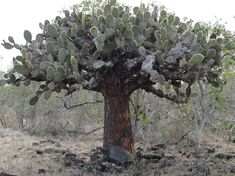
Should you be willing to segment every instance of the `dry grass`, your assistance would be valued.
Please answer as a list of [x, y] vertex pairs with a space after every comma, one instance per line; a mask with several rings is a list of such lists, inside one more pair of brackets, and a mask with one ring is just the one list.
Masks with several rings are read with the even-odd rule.
[[[96, 140], [100, 138], [98, 138], [98, 134], [93, 134], [93, 136], [89, 137], [82, 136], [78, 137], [65, 136], [55, 139], [51, 137], [43, 137], [31, 136], [26, 133], [21, 132], [10, 129], [0, 129], [0, 172], [2, 171], [7, 173], [14, 174], [21, 176], [30, 176], [37, 175], [39, 169], [45, 169], [49, 175], [69, 175], [70, 171], [62, 168], [61, 162], [58, 162], [59, 158], [55, 155], [54, 157], [49, 154], [45, 154], [39, 155], [35, 152], [38, 150], [44, 150], [49, 148], [58, 149], [66, 149], [81, 156], [86, 158], [89, 156], [85, 155], [93, 148], [97, 146], [101, 146], [101, 140]], [[49, 142], [53, 140], [53, 143]]]

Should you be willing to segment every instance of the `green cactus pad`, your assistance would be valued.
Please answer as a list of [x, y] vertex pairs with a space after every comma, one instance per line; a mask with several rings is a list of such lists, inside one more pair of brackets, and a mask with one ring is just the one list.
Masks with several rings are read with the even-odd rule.
[[208, 50], [206, 57], [209, 58], [214, 58], [216, 54], [216, 50], [215, 49], [212, 49]]
[[135, 25], [133, 25], [131, 29], [133, 32], [134, 36], [137, 36], [139, 33], [139, 26]]
[[169, 24], [173, 24], [175, 20], [175, 16], [173, 15], [169, 15], [168, 18], [168, 22]]
[[76, 37], [78, 33], [78, 29], [75, 27], [74, 26], [71, 30], [71, 34], [75, 35]]
[[100, 15], [104, 15], [104, 13], [102, 9], [98, 8], [96, 13], [97, 15], [98, 18]]
[[39, 100], [38, 96], [35, 96], [31, 98], [29, 102], [30, 105], [35, 105], [38, 101]]
[[47, 79], [50, 81], [54, 80], [54, 71], [55, 71], [53, 67], [51, 66], [50, 65], [47, 69]]
[[153, 33], [154, 35], [154, 28], [152, 27], [150, 27], [146, 29], [145, 28], [144, 35], [146, 38], [150, 38]]
[[210, 39], [209, 42], [210, 47], [213, 47], [217, 45], [217, 40], [215, 39]]
[[64, 68], [62, 67], [58, 67], [54, 73], [54, 80], [55, 82], [59, 82], [63, 81], [66, 77]]
[[134, 6], [133, 11], [136, 16], [139, 10], [139, 7], [135, 7]]
[[10, 36], [9, 35], [8, 40], [10, 43], [15, 43], [15, 42], [12, 36]]
[[144, 20], [148, 22], [150, 20], [151, 16], [150, 12], [148, 11], [147, 10], [144, 14]]
[[19, 64], [15, 64], [17, 65], [14, 65], [14, 70], [18, 73], [23, 74], [21, 75], [25, 75], [29, 72], [28, 69], [24, 66]]
[[203, 32], [202, 31], [198, 31], [197, 34], [197, 40], [200, 41], [201, 41], [203, 36]]
[[112, 13], [112, 9], [110, 5], [105, 5], [104, 10], [104, 15], [106, 15], [106, 16]]
[[166, 18], [167, 17], [167, 13], [166, 10], [161, 10], [160, 14], [161, 18]]
[[179, 28], [179, 32], [182, 33], [187, 29], [187, 25], [185, 23], [181, 23]]
[[109, 14], [110, 15], [107, 15], [106, 19], [106, 23], [109, 27], [113, 27], [114, 22], [114, 18], [113, 15]]
[[140, 10], [139, 9], [136, 15], [137, 19], [140, 21], [142, 21], [144, 17], [143, 16], [143, 12]]
[[142, 46], [141, 45], [138, 49], [139, 54], [142, 56], [146, 56], [146, 49]]
[[24, 37], [27, 42], [31, 43], [32, 41], [32, 35], [30, 31], [26, 30], [24, 32]]
[[15, 82], [16, 78], [17, 77], [13, 74], [10, 74], [10, 80], [11, 82]]
[[160, 27], [160, 37], [163, 41], [167, 36], [167, 30], [166, 29], [162, 27], [161, 29]]
[[71, 52], [75, 52], [76, 50], [76, 48], [73, 42], [68, 42], [67, 47], [67, 49]]
[[7, 42], [5, 42], [1, 45], [3, 45], [5, 49], [12, 49], [14, 46], [11, 44]]
[[124, 34], [125, 38], [128, 39], [134, 39], [134, 34], [132, 30], [126, 30]]
[[99, 33], [98, 28], [95, 26], [94, 26], [90, 28], [90, 33], [95, 37], [97, 37]]
[[167, 39], [166, 39], [163, 44], [165, 50], [169, 50], [172, 46], [172, 42]]
[[143, 43], [143, 46], [146, 48], [150, 48], [154, 47], [154, 44], [152, 42], [146, 41]]
[[106, 19], [104, 15], [100, 15], [98, 18], [98, 21], [103, 24], [107, 23], [106, 22]]
[[52, 63], [48, 61], [43, 61], [45, 62], [40, 63], [40, 69], [46, 72], [47, 72], [47, 68], [52, 65]]
[[188, 64], [190, 67], [196, 65], [200, 64], [200, 62], [201, 64], [204, 59], [204, 56], [201, 54], [194, 54], [188, 62]]
[[58, 35], [58, 34], [57, 30], [55, 26], [51, 24], [48, 24], [46, 27], [48, 34], [52, 37], [57, 37]]
[[112, 10], [112, 15], [116, 18], [120, 17], [119, 16], [119, 11], [117, 7], [113, 7]]
[[129, 21], [130, 17], [129, 13], [125, 13], [122, 17], [122, 19], [123, 23], [127, 23]]
[[58, 61], [62, 64], [63, 64], [66, 58], [67, 54], [66, 50], [63, 48], [62, 47], [59, 51], [58, 56]]
[[112, 5], [116, 4], [117, 0], [109, 0], [109, 4]]
[[180, 21], [180, 19], [177, 15], [174, 20], [174, 24], [175, 26], [179, 25]]
[[54, 43], [50, 41], [46, 43], [46, 49], [47, 53], [53, 55], [54, 53]]

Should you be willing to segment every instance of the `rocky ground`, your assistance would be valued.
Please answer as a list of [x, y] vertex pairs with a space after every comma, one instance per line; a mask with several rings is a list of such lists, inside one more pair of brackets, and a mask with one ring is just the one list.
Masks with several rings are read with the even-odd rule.
[[107, 160], [102, 160], [103, 155], [101, 149], [102, 141], [100, 137], [102, 132], [98, 131], [88, 136], [71, 136], [49, 137], [51, 136], [42, 137], [32, 136], [24, 132], [14, 131], [10, 129], [0, 129], [0, 176], [7, 176], [11, 175], [24, 176], [32, 176], [36, 175], [49, 176], [106, 176], [110, 175], [131, 176], [207, 176], [235, 176], [235, 144], [224, 139], [216, 140], [219, 142], [206, 142], [198, 146], [188, 140], [187, 137], [181, 140], [176, 144], [153, 144], [146, 151], [142, 151], [141, 146], [137, 148], [138, 156], [133, 163], [127, 163], [123, 164], [113, 163]]

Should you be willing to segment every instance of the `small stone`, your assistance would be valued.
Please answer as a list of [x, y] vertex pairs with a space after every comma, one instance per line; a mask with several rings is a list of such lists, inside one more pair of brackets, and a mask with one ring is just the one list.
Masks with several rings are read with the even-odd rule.
[[75, 166], [84, 167], [84, 161], [77, 156], [76, 154], [72, 153], [67, 153], [64, 158], [64, 166], [66, 167], [70, 167]]
[[42, 150], [36, 150], [36, 153], [40, 155], [44, 153], [43, 152]]
[[189, 154], [187, 154], [186, 157], [189, 158], [192, 156]]
[[32, 146], [38, 146], [40, 145], [36, 142], [32, 143]]
[[215, 152], [215, 148], [210, 148], [206, 151], [208, 151], [208, 153], [214, 153]]
[[38, 174], [42, 174], [46, 172], [45, 169], [39, 169], [38, 172]]

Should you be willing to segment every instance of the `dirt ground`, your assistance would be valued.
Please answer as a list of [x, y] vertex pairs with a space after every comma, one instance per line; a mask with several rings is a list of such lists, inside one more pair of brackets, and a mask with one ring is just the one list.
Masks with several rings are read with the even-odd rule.
[[[107, 162], [101, 161], [102, 155], [99, 148], [102, 146], [101, 131], [92, 134], [87, 136], [61, 136], [57, 137], [43, 136], [45, 137], [32, 136], [24, 132], [15, 131], [11, 129], [0, 129], [0, 176], [14, 175], [21, 176], [71, 176], [106, 176], [110, 175], [131, 176], [203, 176], [235, 176], [235, 144], [219, 137], [214, 143], [209, 140], [202, 143], [199, 147], [191, 142], [187, 138], [180, 141], [176, 144], [152, 144], [147, 151], [142, 151], [142, 156], [137, 159], [130, 165], [122, 166]], [[141, 144], [138, 150], [141, 151]]]

